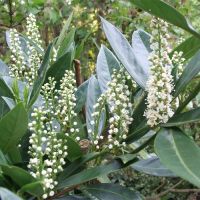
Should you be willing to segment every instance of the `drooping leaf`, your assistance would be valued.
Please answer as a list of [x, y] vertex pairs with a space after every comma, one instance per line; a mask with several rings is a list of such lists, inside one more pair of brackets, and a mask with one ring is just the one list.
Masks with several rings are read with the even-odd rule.
[[120, 61], [129, 73], [138, 84], [143, 88], [145, 88], [146, 82], [148, 78], [149, 74], [149, 66], [146, 66], [146, 62], [144, 62], [143, 58], [135, 54], [132, 47], [131, 46], [123, 35], [117, 28], [107, 21], [105, 19], [101, 18], [103, 29], [110, 44]]
[[144, 173], [151, 175], [157, 176], [168, 177], [172, 177], [176, 176], [176, 175], [164, 166], [160, 161], [158, 157], [153, 157], [151, 158], [150, 158], [136, 162], [130, 166], [133, 168], [133, 169], [138, 171]]
[[[88, 131], [90, 128], [94, 133], [95, 126], [90, 122], [94, 121], [94, 117], [92, 115], [94, 111], [95, 111], [94, 106], [97, 102], [98, 98], [100, 97], [101, 93], [100, 87], [98, 81], [94, 75], [92, 75], [89, 80], [87, 92], [86, 109], [86, 119], [87, 127]], [[105, 120], [106, 114], [104, 110], [102, 113], [101, 111], [101, 116], [99, 122], [98, 130], [97, 130], [100, 135], [104, 127]], [[92, 136], [90, 135], [88, 136], [92, 138]]]
[[22, 200], [22, 198], [21, 198], [12, 192], [5, 188], [1, 187], [0, 188], [0, 199], [3, 200]]
[[57, 189], [61, 189], [67, 187], [68, 187], [79, 184], [92, 180], [102, 175], [108, 174], [117, 170], [124, 166], [122, 164], [122, 163], [116, 160], [111, 163], [106, 165], [99, 166], [92, 168], [81, 171], [81, 172], [71, 176], [64, 180], [59, 182], [57, 188]]
[[21, 187], [32, 182], [36, 182], [37, 180], [33, 177], [30, 175], [30, 173], [21, 168], [16, 166], [6, 165], [1, 165], [1, 167], [3, 174], [10, 177], [14, 183], [15, 183]]
[[196, 36], [191, 36], [174, 49], [170, 54], [170, 58], [171, 56], [172, 58], [174, 51], [181, 52], [182, 50], [183, 54], [182, 57], [186, 59], [187, 60], [191, 58], [200, 48], [200, 39], [195, 37]]
[[50, 57], [50, 55], [52, 47], [52, 42], [48, 47], [43, 59], [42, 63], [38, 72], [38, 77], [33, 86], [33, 88], [31, 92], [29, 103], [29, 107], [31, 107], [33, 105], [37, 98], [40, 92], [41, 87], [45, 80], [46, 74], [48, 68]]
[[19, 143], [20, 140], [25, 133], [27, 129], [28, 123], [28, 115], [23, 105], [23, 103], [19, 103], [16, 107], [5, 115], [0, 121], [0, 149], [4, 152], [8, 152], [10, 148], [11, 148]]
[[174, 92], [173, 96], [176, 97], [181, 93], [179, 92], [182, 92], [188, 84], [200, 71], [200, 49], [191, 59], [190, 61], [184, 70], [182, 74], [178, 80], [175, 86]]
[[120, 64], [117, 59], [111, 51], [103, 45], [102, 45], [97, 58], [97, 64], [96, 66], [97, 76], [100, 88], [103, 94], [107, 89], [108, 88], [107, 84], [110, 80], [111, 82], [111, 76], [114, 68], [115, 69], [120, 70]]
[[176, 115], [169, 119], [169, 121], [165, 124], [161, 125], [164, 127], [169, 127], [178, 126], [188, 123], [192, 123], [200, 121], [200, 108], [195, 108], [197, 109], [193, 109], [187, 112], [181, 113], [177, 115]]
[[103, 184], [90, 185], [82, 188], [82, 190], [86, 192], [85, 194], [89, 197], [93, 196], [92, 197], [99, 200], [141, 200], [144, 198], [136, 191], [130, 190], [127, 188], [116, 184], [108, 183], [101, 183]]
[[150, 0], [152, 1], [146, 0], [131, 0], [131, 2], [137, 6], [145, 11], [146, 11], [155, 16], [160, 18], [185, 30], [189, 32], [195, 36], [199, 38], [200, 38], [200, 34], [194, 29], [189, 21], [180, 13], [174, 8], [169, 5], [163, 1], [159, 0]]
[[200, 187], [200, 172], [199, 168], [200, 164], [200, 148], [196, 145], [194, 141], [182, 132], [180, 129], [176, 128], [162, 128], [159, 132], [155, 140], [155, 150], [162, 163], [169, 169], [172, 171], [177, 175], [190, 182], [198, 187]]
[[85, 104], [86, 103], [87, 93], [89, 80], [87, 80], [78, 87], [76, 92], [75, 93], [76, 101], [75, 112], [77, 112], [77, 113], [81, 111], [81, 110]]

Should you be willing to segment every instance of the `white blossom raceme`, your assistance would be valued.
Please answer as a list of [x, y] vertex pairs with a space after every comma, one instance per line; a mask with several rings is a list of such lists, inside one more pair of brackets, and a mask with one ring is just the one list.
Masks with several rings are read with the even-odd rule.
[[171, 73], [172, 63], [168, 55], [170, 51], [167, 40], [169, 37], [167, 33], [167, 23], [162, 20], [159, 20], [154, 18], [151, 25], [153, 30], [152, 34], [151, 43], [152, 52], [151, 52], [149, 57], [150, 69], [150, 76], [147, 82], [147, 87], [146, 89], [148, 93], [147, 98], [147, 108], [144, 114], [147, 119], [147, 124], [152, 127], [153, 127], [161, 123], [166, 123], [170, 117], [172, 117], [174, 113], [172, 109], [171, 100], [172, 102], [172, 96], [171, 94], [173, 89], [173, 85], [172, 83], [173, 79]]
[[11, 76], [16, 78], [20, 80], [21, 78], [23, 81], [24, 77], [24, 72], [26, 68], [26, 63], [24, 54], [22, 48], [22, 46], [19, 35], [16, 29], [11, 29], [10, 32], [10, 48], [12, 53], [11, 58], [11, 62], [12, 62], [10, 66], [10, 74]]

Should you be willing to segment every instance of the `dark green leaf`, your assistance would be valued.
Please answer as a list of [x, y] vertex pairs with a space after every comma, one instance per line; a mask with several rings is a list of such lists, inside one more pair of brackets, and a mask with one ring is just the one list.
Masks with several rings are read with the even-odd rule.
[[28, 123], [28, 116], [26, 111], [23, 105], [23, 103], [19, 103], [16, 107], [5, 115], [0, 121], [0, 147], [3, 152], [8, 152], [13, 146], [17, 145], [22, 137], [25, 133], [27, 129]]
[[163, 127], [167, 127], [178, 126], [183, 125], [187, 123], [192, 123], [200, 121], [200, 108], [196, 108], [196, 109], [191, 110], [187, 112], [186, 112], [176, 115], [169, 119], [169, 121], [167, 123], [162, 125]]
[[9, 176], [12, 180], [14, 182], [21, 187], [32, 182], [36, 182], [36, 179], [32, 177], [29, 173], [30, 172], [28, 172], [21, 168], [15, 166], [7, 165], [1, 165], [1, 169], [2, 169], [4, 175]]
[[152, 1], [146, 0], [131, 0], [135, 5], [144, 10], [155, 16], [160, 18], [185, 30], [189, 32], [195, 36], [199, 38], [200, 38], [200, 34], [197, 32], [195, 30], [186, 18], [174, 8], [169, 5], [163, 1], [159, 0], [150, 0]]
[[94, 179], [102, 175], [105, 175], [115, 171], [123, 167], [122, 163], [116, 160], [115, 161], [109, 164], [96, 167], [88, 169], [85, 170], [72, 176], [71, 176], [65, 180], [59, 182], [57, 188], [57, 189], [61, 189], [86, 182]]
[[5, 156], [1, 150], [0, 151], [0, 165], [3, 165], [8, 164], [7, 161], [7, 160]]
[[144, 159], [146, 160], [141, 160], [131, 165], [131, 166], [133, 169], [138, 171], [144, 173], [151, 175], [157, 176], [168, 177], [174, 177], [175, 175], [175, 174], [165, 167], [160, 161], [158, 157], [151, 157], [153, 158]]
[[186, 59], [187, 60], [191, 58], [200, 48], [200, 39], [195, 37], [196, 36], [193, 36], [187, 39], [178, 46], [170, 53], [170, 57], [172, 57], [174, 52], [175, 51], [179, 52], [182, 51], [183, 53], [182, 57]]
[[129, 73], [138, 84], [143, 88], [145, 88], [146, 82], [148, 78], [149, 74], [149, 68], [144, 61], [143, 58], [135, 54], [133, 49], [121, 32], [114, 26], [103, 18], [101, 18], [103, 29], [110, 44], [119, 59]]
[[67, 70], [71, 69], [72, 57], [72, 51], [71, 53], [70, 51], [66, 53], [54, 62], [48, 70], [46, 74], [45, 82], [48, 82], [48, 78], [50, 77], [54, 78], [57, 83], [59, 83], [63, 76], [66, 70]]
[[76, 101], [75, 112], [77, 112], [77, 113], [81, 111], [81, 110], [85, 104], [86, 103], [87, 93], [89, 80], [87, 80], [78, 87], [76, 93], [75, 91]]
[[194, 141], [192, 140], [179, 129], [177, 128], [162, 128], [159, 132], [155, 140], [155, 150], [162, 163], [169, 169], [175, 173], [177, 175], [190, 182], [198, 187], [200, 187], [200, 172], [199, 168], [200, 164], [200, 148], [196, 145]]
[[8, 97], [13, 99], [14, 97], [12, 92], [9, 86], [8, 86], [3, 78], [4, 77], [0, 77], [0, 96]]
[[10, 109], [9, 107], [2, 97], [0, 97], [0, 120], [8, 111], [9, 113]]
[[139, 193], [139, 192], [134, 191], [122, 186], [116, 184], [108, 183], [101, 183], [103, 184], [90, 185], [86, 187], [82, 187], [84, 188], [82, 189], [87, 196], [89, 197], [93, 196], [92, 197], [98, 200], [142, 200], [143, 198]]
[[114, 55], [108, 48], [103, 45], [102, 45], [99, 53], [97, 59], [96, 72], [97, 70], [97, 76], [100, 88], [102, 92], [102, 93], [106, 91], [108, 87], [107, 83], [111, 81], [111, 76], [114, 68], [115, 69], [120, 70], [120, 64], [117, 59]]
[[27, 184], [20, 188], [21, 189], [17, 192], [21, 193], [25, 193], [25, 192], [30, 194], [34, 196], [40, 197], [44, 192], [43, 190], [42, 183], [38, 181], [36, 182], [35, 182]]
[[175, 91], [173, 96], [176, 97], [180, 94], [188, 84], [200, 71], [200, 51], [198, 51], [192, 58], [184, 70], [182, 74], [178, 80], [175, 86]]
[[66, 143], [66, 144], [68, 148], [68, 152], [67, 159], [72, 162], [77, 159], [81, 157], [82, 156], [82, 152], [78, 143], [73, 140], [72, 138], [68, 137], [67, 136]]
[[52, 47], [52, 42], [48, 47], [46, 52], [42, 63], [38, 72], [38, 77], [33, 86], [33, 88], [31, 92], [29, 103], [29, 107], [31, 107], [33, 105], [37, 98], [40, 92], [40, 90], [45, 80], [46, 74], [48, 68], [50, 57], [50, 55]]

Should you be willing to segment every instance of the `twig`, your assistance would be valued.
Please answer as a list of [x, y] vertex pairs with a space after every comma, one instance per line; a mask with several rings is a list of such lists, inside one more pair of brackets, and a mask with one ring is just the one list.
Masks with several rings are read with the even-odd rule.
[[163, 196], [167, 194], [169, 191], [170, 193], [170, 190], [174, 189], [178, 186], [184, 181], [182, 180], [176, 183], [176, 184], [164, 191], [154, 196], [150, 197], [146, 197], [145, 200], [154, 200], [158, 199]]
[[177, 193], [181, 192], [179, 193], [185, 193], [196, 192], [200, 192], [200, 189], [170, 189], [170, 192], [179, 192]]

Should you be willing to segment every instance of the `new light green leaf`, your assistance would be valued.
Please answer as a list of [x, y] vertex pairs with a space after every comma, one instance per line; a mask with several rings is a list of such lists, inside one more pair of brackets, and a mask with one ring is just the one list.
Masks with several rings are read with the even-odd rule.
[[200, 172], [199, 168], [200, 164], [200, 149], [191, 138], [190, 138], [179, 129], [177, 128], [162, 128], [159, 132], [155, 140], [155, 150], [162, 163], [169, 169], [175, 173], [177, 175], [188, 181], [198, 187], [200, 187]]

